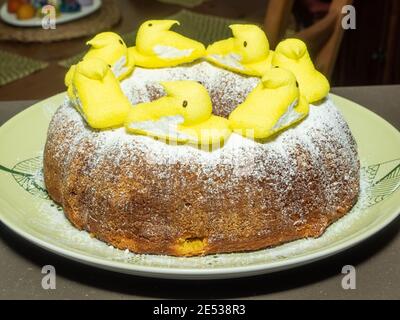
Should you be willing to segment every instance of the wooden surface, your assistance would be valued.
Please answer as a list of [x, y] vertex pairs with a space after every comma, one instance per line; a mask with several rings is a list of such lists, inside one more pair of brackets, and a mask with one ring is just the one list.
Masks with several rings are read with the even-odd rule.
[[[347, 30], [335, 69], [332, 83], [345, 85], [391, 83], [400, 81], [400, 58], [400, 41], [393, 41], [398, 33], [400, 24], [395, 11], [390, 7], [398, 0], [390, 0], [377, 4], [378, 0], [368, 2], [355, 0], [354, 4], [357, 9], [357, 30]], [[42, 99], [55, 94], [64, 90], [63, 80], [66, 69], [57, 65], [58, 61], [83, 51], [85, 47], [85, 38], [74, 40], [44, 44], [26, 44], [14, 42], [0, 42], [0, 48], [26, 56], [50, 62], [50, 67], [32, 75], [0, 87], [0, 100]], [[154, 0], [115, 0], [120, 4], [122, 15], [121, 21], [113, 30], [124, 34], [134, 29], [142, 20], [150, 18], [162, 18], [178, 11], [181, 7], [161, 3]], [[202, 13], [212, 14], [237, 19], [244, 19], [262, 24], [264, 19], [267, 0], [211, 0], [191, 10]], [[388, 23], [395, 26], [388, 29]], [[57, 32], [55, 29], [48, 32]], [[5, 0], [0, 0], [1, 5]]]
[[[77, 39], [46, 44], [36, 43], [27, 44], [14, 42], [0, 42], [0, 48], [26, 56], [45, 61], [50, 62], [50, 66], [42, 71], [0, 87], [0, 100], [42, 99], [55, 94], [64, 90], [63, 80], [67, 69], [57, 65], [57, 61], [67, 58], [85, 50], [85, 43], [87, 39], [82, 38]], [[158, 2], [145, 0], [136, 1], [124, 0], [117, 0], [120, 4], [122, 18], [120, 22], [113, 30], [119, 33], [125, 33], [135, 29], [140, 22], [146, 17], [151, 16], [155, 18], [160, 18], [176, 12], [179, 8], [175, 6], [165, 5], [159, 4]], [[57, 29], [53, 30], [49, 29], [48, 32], [57, 32]]]
[[[0, 299], [132, 299], [155, 298], [237, 298], [272, 299], [400, 299], [400, 216], [394, 222], [374, 236], [358, 245], [332, 257], [298, 268], [273, 274], [249, 278], [212, 281], [181, 281], [150, 279], [114, 273], [83, 265], [52, 254], [31, 244], [17, 235], [0, 223]], [[361, 104], [383, 117], [399, 129], [400, 125], [400, 109], [397, 104], [400, 99], [400, 85], [396, 86], [334, 88], [332, 92]], [[0, 125], [15, 114], [31, 105], [35, 101], [10, 101], [0, 103]], [[41, 268], [49, 264], [55, 266], [57, 273], [57, 290], [43, 290], [41, 286], [42, 277]], [[341, 286], [343, 275], [341, 271], [343, 266], [349, 264], [355, 266], [357, 274], [357, 290], [343, 290]]]
[[[29, 57], [49, 62], [51, 63], [49, 67], [32, 75], [0, 87], [0, 100], [16, 100], [43, 99], [65, 90], [63, 82], [66, 69], [57, 65], [58, 61], [72, 56], [85, 50], [86, 37], [78, 39], [51, 43], [47, 44], [35, 43], [27, 44], [15, 42], [0, 42], [0, 48]], [[122, 14], [122, 18], [119, 24], [112, 29], [118, 33], [126, 33], [135, 29], [143, 20], [152, 19], [163, 18], [176, 12], [182, 9], [181, 7], [163, 3], [153, 0], [116, 0], [120, 5]], [[229, 0], [229, 6], [227, 6], [225, 0], [214, 0], [205, 3], [191, 10], [198, 12], [238, 19], [245, 19], [251, 21], [262, 23], [265, 11], [265, 0]], [[57, 32], [57, 29], [53, 30], [48, 29], [48, 32]], [[0, 0], [1, 4], [5, 0]], [[261, 7], [261, 11], [256, 9]]]

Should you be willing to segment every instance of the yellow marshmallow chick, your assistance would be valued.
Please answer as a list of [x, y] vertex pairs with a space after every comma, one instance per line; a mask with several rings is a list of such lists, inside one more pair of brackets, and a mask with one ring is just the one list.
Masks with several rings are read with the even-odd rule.
[[205, 145], [219, 144], [229, 137], [231, 133], [227, 119], [212, 115], [212, 106], [210, 97], [205, 87], [195, 81], [170, 81], [161, 83], [167, 95], [151, 102], [141, 103], [133, 107], [130, 112], [125, 123], [127, 130], [132, 133], [141, 134], [181, 143], [187, 143]]
[[[90, 48], [83, 58], [83, 60], [93, 58], [98, 58], [107, 63], [118, 80], [122, 80], [130, 74], [134, 68], [134, 59], [128, 55], [128, 50], [123, 40], [118, 34], [111, 32], [104, 32], [97, 35], [86, 43]], [[68, 71], [65, 77], [65, 84], [67, 87], [73, 77], [73, 73], [76, 67], [73, 64]]]
[[136, 39], [136, 47], [129, 47], [129, 54], [135, 59], [135, 64], [142, 67], [151, 68], [168, 67], [191, 62], [205, 55], [205, 48], [203, 44], [174, 32], [169, 30], [174, 24], [181, 24], [175, 20], [150, 20], [143, 23], [139, 28]]
[[72, 100], [76, 99], [76, 98], [73, 91], [72, 83], [76, 67], [76, 65], [72, 65], [67, 72], [64, 79], [64, 83], [67, 88], [67, 94], [71, 101]]
[[276, 48], [273, 60], [273, 65], [290, 70], [295, 75], [298, 82], [300, 90], [310, 104], [323, 99], [328, 95], [330, 88], [329, 82], [323, 74], [316, 70], [308, 52], [305, 43], [298, 39], [288, 39], [279, 43]]
[[94, 58], [98, 58], [104, 60], [111, 68], [114, 74], [119, 80], [123, 79], [131, 73], [134, 67], [135, 63], [133, 58], [129, 56], [128, 52], [128, 48], [123, 40], [118, 34], [111, 32], [102, 32], [87, 42], [87, 45], [90, 45], [90, 49], [86, 54], [83, 59]]
[[74, 99], [72, 100], [76, 107], [90, 126], [97, 129], [101, 129], [122, 126], [132, 106], [129, 101], [123, 93], [121, 89], [118, 81], [107, 64], [103, 60], [96, 58], [92, 58], [81, 61], [76, 65], [75, 70], [71, 84]]
[[245, 101], [241, 104], [230, 114], [229, 119], [231, 129], [235, 132], [247, 137], [259, 139], [264, 139], [285, 128], [301, 120], [308, 114], [309, 108], [308, 102], [300, 93], [297, 87], [295, 77], [290, 71], [279, 68], [271, 68], [263, 77], [260, 84], [249, 94]]
[[217, 65], [232, 71], [248, 75], [257, 76], [262, 76], [271, 66], [273, 51], [270, 50], [268, 40], [263, 30], [256, 25], [248, 24], [235, 24], [229, 26], [232, 31], [233, 37], [224, 40], [218, 41], [208, 46], [206, 59]]

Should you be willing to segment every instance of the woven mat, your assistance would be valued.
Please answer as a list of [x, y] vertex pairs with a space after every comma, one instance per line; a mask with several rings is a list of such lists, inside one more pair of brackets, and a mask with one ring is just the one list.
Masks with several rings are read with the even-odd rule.
[[56, 25], [56, 29], [51, 29], [45, 30], [40, 27], [32, 28], [28, 28], [16, 27], [0, 22], [0, 40], [11, 40], [23, 42], [49, 42], [69, 39], [93, 35], [110, 28], [120, 20], [121, 14], [116, 1], [114, 0], [104, 0], [99, 10], [90, 15], [78, 20], [63, 24]]
[[197, 6], [209, 0], [157, 0], [160, 2], [177, 5], [184, 7], [192, 8]]
[[0, 50], [0, 86], [27, 76], [39, 70], [46, 68], [48, 65], [48, 63], [32, 59], [15, 54]]
[[[167, 19], [174, 19], [181, 22], [180, 26], [173, 27], [174, 30], [186, 36], [201, 42], [207, 45], [217, 40], [223, 39], [231, 36], [231, 30], [227, 27], [231, 24], [239, 22], [238, 21], [215, 16], [196, 13], [186, 10], [182, 10], [166, 18]], [[83, 56], [85, 52], [79, 54], [59, 62], [59, 65], [68, 68], [73, 64], [76, 64]], [[128, 34], [122, 35], [122, 37], [128, 46], [133, 46], [135, 42], [137, 29]]]

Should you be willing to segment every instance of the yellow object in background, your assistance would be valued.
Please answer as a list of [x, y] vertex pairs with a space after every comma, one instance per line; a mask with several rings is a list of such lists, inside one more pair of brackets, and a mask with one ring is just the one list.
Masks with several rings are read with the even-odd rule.
[[83, 59], [94, 58], [98, 58], [104, 60], [110, 67], [114, 74], [119, 80], [123, 79], [131, 73], [134, 67], [135, 63], [131, 56], [129, 58], [127, 47], [123, 40], [118, 34], [111, 32], [104, 32], [97, 35], [92, 39], [87, 42], [87, 45], [90, 45], [90, 49], [86, 54]]
[[262, 76], [271, 66], [273, 51], [270, 50], [268, 40], [263, 30], [256, 25], [248, 24], [235, 24], [230, 26], [233, 34], [233, 37], [224, 40], [218, 41], [208, 46], [206, 59], [217, 65], [232, 71], [248, 75], [258, 76]]
[[96, 58], [89, 58], [80, 62], [75, 66], [72, 78], [70, 81], [69, 92], [72, 96], [72, 100], [76, 107], [90, 126], [97, 129], [101, 129], [122, 126], [132, 106], [121, 90], [119, 82], [116, 78], [107, 64], [103, 60]]
[[191, 62], [205, 55], [205, 48], [203, 44], [191, 39], [169, 30], [175, 24], [180, 24], [175, 20], [150, 20], [143, 23], [139, 28], [136, 39], [136, 46], [128, 48], [130, 56], [135, 60], [135, 64], [142, 67], [151, 68], [168, 67]]
[[250, 138], [262, 139], [267, 138], [275, 133], [288, 127], [301, 120], [308, 114], [309, 108], [308, 102], [300, 93], [297, 87], [295, 77], [290, 71], [280, 68], [271, 68], [263, 77], [261, 82], [248, 96], [245, 101], [241, 104], [230, 114], [229, 119], [230, 126], [233, 131]]
[[323, 74], [316, 70], [308, 52], [305, 43], [298, 39], [288, 39], [279, 43], [276, 48], [273, 60], [273, 65], [290, 70], [295, 75], [298, 82], [301, 93], [302, 93], [310, 104], [321, 100], [328, 95], [330, 88], [329, 82]]
[[170, 81], [161, 83], [167, 95], [151, 102], [135, 105], [131, 110], [125, 123], [127, 130], [132, 133], [141, 134], [181, 143], [188, 143], [206, 145], [220, 143], [229, 137], [231, 132], [227, 119], [212, 115], [212, 108], [211, 99], [205, 87], [195, 81]]
[[36, 10], [31, 4], [27, 3], [22, 3], [19, 7], [16, 13], [17, 19], [21, 20], [32, 19], [36, 14]]
[[72, 84], [76, 67], [76, 65], [72, 65], [67, 72], [64, 79], [64, 83], [67, 88], [67, 93], [70, 100], [74, 100], [75, 98]]

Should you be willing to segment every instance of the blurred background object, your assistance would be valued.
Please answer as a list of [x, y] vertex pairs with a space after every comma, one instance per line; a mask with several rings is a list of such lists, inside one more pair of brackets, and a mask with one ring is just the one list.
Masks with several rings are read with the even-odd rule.
[[[284, 38], [290, 36], [302, 39], [307, 45], [309, 49], [313, 54], [316, 67], [328, 77], [330, 78], [335, 64], [342, 39], [344, 31], [342, 24], [342, 20], [343, 16], [342, 11], [343, 7], [352, 4], [353, 0], [333, 0], [328, 2], [316, 0], [303, 0], [299, 1], [289, 0], [269, 0], [264, 23], [265, 30], [269, 36], [272, 48], [274, 47]], [[294, 15], [294, 19], [296, 26], [296, 33], [292, 35], [287, 35], [286, 32], [289, 21], [290, 15]], [[296, 2], [296, 7], [293, 6]]]
[[[229, 30], [225, 28], [231, 22], [256, 23], [265, 28], [273, 49], [280, 40], [289, 37], [298, 37], [306, 41], [317, 67], [330, 78], [333, 86], [368, 85], [400, 83], [400, 45], [397, 39], [400, 32], [400, 5], [398, 0], [245, 0], [103, 0], [101, 8], [84, 18], [59, 25], [53, 30], [44, 30], [40, 28], [22, 28], [0, 22], [0, 50], [4, 56], [12, 56], [14, 65], [19, 65], [18, 58], [31, 65], [30, 72], [21, 72], [19, 68], [0, 68], [0, 78], [7, 79], [0, 86], [0, 100], [29, 99], [40, 99], [64, 90], [63, 79], [67, 67], [82, 55], [86, 49], [85, 42], [94, 34], [107, 29], [122, 34], [129, 44], [133, 44], [137, 27], [143, 21], [152, 18], [159, 19], [173, 16], [183, 20], [178, 31], [205, 42], [225, 37]], [[17, 12], [22, 4], [34, 6], [43, 5], [50, 2], [60, 6], [64, 4], [64, 11], [69, 8], [82, 10], [96, 0], [41, 0], [37, 3], [30, 0], [0, 0], [0, 4], [5, 6], [2, 10]], [[354, 5], [356, 16], [356, 29], [343, 30], [341, 22], [343, 18], [342, 7], [349, 4]], [[25, 21], [29, 21], [32, 11], [25, 6], [22, 15]]]
[[[400, 33], [400, 3], [396, 0], [370, 1], [348, 0], [269, 0], [265, 20], [265, 29], [273, 46], [282, 39], [289, 36], [301, 38], [307, 43], [314, 58], [316, 66], [331, 79], [332, 83], [337, 86], [360, 85], [389, 84], [400, 82], [400, 46], [397, 39]], [[355, 9], [356, 29], [343, 30], [341, 22], [343, 17], [342, 8], [347, 5], [353, 5]], [[288, 34], [290, 21], [295, 31]]]
[[357, 29], [346, 31], [342, 43], [332, 78], [334, 84], [343, 86], [360, 85], [396, 84], [400, 83], [400, 44], [399, 40], [400, 36], [400, 2], [396, 0], [369, 1], [355, 0], [354, 5], [356, 9], [357, 17]]

